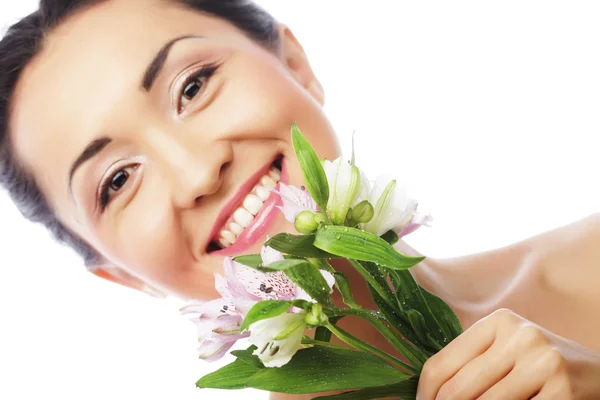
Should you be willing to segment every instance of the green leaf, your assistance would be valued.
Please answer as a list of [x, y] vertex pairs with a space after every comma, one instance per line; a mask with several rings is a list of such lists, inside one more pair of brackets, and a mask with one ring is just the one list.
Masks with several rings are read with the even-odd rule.
[[[398, 299], [398, 303], [404, 312], [413, 309], [418, 310], [423, 316], [427, 326], [427, 330], [438, 343], [444, 346], [456, 337], [456, 330], [450, 326], [448, 322], [454, 318], [447, 313], [449, 311], [454, 314], [448, 306], [442, 306], [443, 301], [433, 299], [430, 295], [426, 298], [423, 290], [416, 282], [409, 271], [401, 271], [389, 270], [393, 283], [396, 289], [396, 295]], [[430, 302], [431, 298], [434, 301]]]
[[252, 354], [257, 348], [256, 346], [252, 345], [248, 349], [242, 350], [236, 350], [231, 352], [231, 354], [241, 361], [245, 362], [250, 365], [260, 369], [265, 368], [264, 366], [258, 357]]
[[355, 228], [328, 225], [320, 227], [315, 234], [314, 245], [322, 250], [340, 257], [355, 259], [363, 261], [370, 261], [391, 269], [404, 270], [409, 268], [417, 264], [422, 261], [425, 257], [408, 257], [399, 253], [384, 240], [374, 235]]
[[441, 298], [421, 287], [421, 291], [429, 305], [434, 315], [436, 315], [439, 322], [446, 327], [446, 329], [450, 334], [449, 341], [451, 341], [463, 333], [463, 328], [457, 316], [447, 303], [444, 302]]
[[206, 375], [201, 378], [196, 382], [196, 386], [200, 388], [233, 389], [242, 389], [246, 387], [248, 380], [258, 372], [262, 370], [238, 358], [237, 360], [216, 371]]
[[257, 303], [249, 310], [240, 328], [241, 333], [245, 331], [254, 323], [266, 319], [275, 317], [280, 315], [287, 311], [292, 305], [292, 301], [272, 300], [265, 300]]
[[391, 230], [382, 235], [381, 238], [387, 242], [389, 243], [387, 244], [393, 245], [399, 241], [399, 239], [398, 235], [395, 231]]
[[264, 267], [265, 269], [269, 270], [278, 271], [282, 271], [299, 266], [305, 264], [310, 263], [306, 260], [302, 259], [286, 259], [274, 262]]
[[329, 295], [330, 289], [327, 282], [321, 273], [318, 267], [307, 261], [301, 264], [288, 269], [284, 270], [285, 274], [297, 285], [301, 287], [312, 299], [322, 304], [330, 304], [331, 300]]
[[315, 235], [294, 235], [286, 233], [280, 233], [268, 240], [265, 244], [266, 245], [280, 252], [301, 257], [316, 258], [336, 258], [331, 254], [326, 252], [316, 247], [313, 243], [315, 239]]
[[294, 122], [291, 129], [292, 143], [302, 171], [306, 185], [310, 194], [322, 210], [326, 210], [329, 197], [329, 187], [324, 169], [316, 153], [308, 141], [301, 132], [296, 123]]
[[325, 399], [332, 400], [365, 400], [390, 398], [406, 400], [412, 400], [415, 398], [418, 384], [418, 379], [412, 378], [396, 384], [395, 384], [378, 387], [368, 388], [350, 392], [346, 392], [341, 394], [326, 396], [315, 397], [313, 400], [321, 400]]
[[405, 312], [413, 329], [422, 343], [428, 343], [427, 332], [428, 331], [425, 320], [423, 316], [418, 310], [411, 309]]
[[405, 339], [409, 344], [412, 343], [412, 347], [419, 347], [419, 349], [427, 354], [432, 353], [431, 349], [424, 347], [418, 339], [415, 333], [406, 318], [406, 320], [402, 317], [385, 302], [373, 287], [369, 284], [369, 290], [380, 312], [385, 318]]
[[265, 273], [281, 270], [285, 269], [290, 268], [302, 262], [306, 262], [304, 260], [296, 258], [296, 256], [284, 255], [284, 260], [275, 262], [267, 266], [263, 264], [261, 254], [253, 254], [251, 255], [246, 255], [235, 257], [234, 256], [233, 261], [252, 268]]
[[[381, 293], [374, 288], [370, 283], [368, 287], [373, 298], [380, 311], [389, 323], [410, 343], [412, 343], [413, 347], [417, 347], [425, 353], [430, 354], [435, 352], [428, 342], [421, 342], [411, 325], [407, 316], [399, 307], [393, 308], [384, 300]], [[362, 262], [364, 270], [374, 279], [378, 286], [384, 288], [387, 296], [390, 296], [397, 305], [397, 300], [393, 293], [389, 287], [387, 279], [387, 272], [384, 276], [381, 271], [383, 268], [379, 267], [373, 263], [367, 262]]]
[[299, 350], [289, 363], [280, 368], [267, 368], [257, 371], [247, 382], [248, 386], [258, 389], [291, 394], [303, 394], [345, 389], [383, 386], [398, 383], [410, 378], [407, 374], [392, 367], [384, 361], [370, 354], [348, 350], [317, 347]]
[[269, 272], [268, 268], [265, 268], [262, 262], [261, 254], [253, 254], [251, 255], [246, 255], [235, 257], [234, 256], [233, 261], [252, 268], [262, 272]]
[[369, 286], [373, 288], [388, 305], [397, 311], [400, 311], [395, 296], [386, 280], [385, 275], [381, 272], [382, 268], [373, 263], [365, 261], [352, 260], [349, 260], [351, 264], [361, 275], [365, 279]]

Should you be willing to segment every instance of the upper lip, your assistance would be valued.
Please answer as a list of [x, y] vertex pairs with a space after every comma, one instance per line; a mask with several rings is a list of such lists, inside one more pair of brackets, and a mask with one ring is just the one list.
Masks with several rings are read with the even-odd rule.
[[268, 173], [269, 169], [281, 156], [279, 155], [270, 160], [270, 162], [268, 163], [252, 175], [242, 184], [238, 190], [226, 204], [224, 205], [216, 219], [205, 244], [205, 248], [209, 248], [208, 247], [219, 231], [237, 208], [241, 206], [243, 200], [250, 192], [259, 181], [261, 177]]

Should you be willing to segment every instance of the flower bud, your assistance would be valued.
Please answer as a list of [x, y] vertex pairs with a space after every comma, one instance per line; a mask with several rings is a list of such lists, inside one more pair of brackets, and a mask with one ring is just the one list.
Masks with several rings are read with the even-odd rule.
[[314, 232], [318, 227], [318, 223], [313, 212], [308, 210], [304, 210], [297, 215], [294, 224], [295, 229], [300, 233], [305, 234], [310, 234]]
[[305, 319], [306, 324], [313, 326], [321, 326], [325, 325], [328, 321], [328, 317], [323, 312], [322, 306], [318, 304], [313, 304], [311, 311], [306, 314]]
[[325, 224], [327, 221], [327, 217], [324, 212], [320, 211], [314, 214], [315, 221], [316, 221], [318, 225]]
[[350, 215], [352, 222], [357, 223], [366, 223], [370, 221], [374, 215], [374, 209], [372, 205], [366, 199], [357, 205], [353, 208]]

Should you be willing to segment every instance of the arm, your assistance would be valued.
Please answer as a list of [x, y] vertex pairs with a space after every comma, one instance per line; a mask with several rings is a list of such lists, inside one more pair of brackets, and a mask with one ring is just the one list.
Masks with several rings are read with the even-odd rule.
[[432, 260], [417, 274], [431, 290], [442, 289], [460, 315], [468, 330], [426, 363], [419, 384], [419, 394], [423, 399], [446, 398], [465, 398], [498, 399], [502, 398], [577, 399], [597, 398], [600, 391], [600, 352], [600, 339], [596, 333], [600, 327], [600, 292], [597, 288], [600, 283], [600, 215], [596, 214], [579, 221], [501, 249], [451, 260]]

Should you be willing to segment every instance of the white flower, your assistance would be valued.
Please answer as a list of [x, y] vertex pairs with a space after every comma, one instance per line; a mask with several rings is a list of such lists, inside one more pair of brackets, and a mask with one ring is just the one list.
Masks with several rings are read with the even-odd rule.
[[343, 160], [341, 157], [332, 162], [325, 160], [323, 165], [329, 186], [329, 198], [327, 206], [327, 212], [333, 223], [337, 225], [344, 225], [349, 208], [354, 206], [360, 201], [366, 198], [368, 191], [368, 181], [360, 170], [355, 165], [351, 165], [347, 160]]
[[258, 348], [252, 353], [258, 357], [266, 367], [280, 367], [288, 363], [299, 348], [303, 336], [305, 325], [305, 313], [286, 313], [275, 317], [259, 321], [250, 326], [250, 336], [249, 341]]
[[[404, 188], [397, 185], [395, 180], [390, 180], [384, 177], [378, 177], [368, 195], [368, 200], [374, 207], [374, 216], [368, 223], [362, 224], [361, 228], [366, 231], [374, 234], [380, 236], [391, 230], [403, 236], [413, 231], [419, 226], [425, 224], [430, 221], [430, 217], [424, 218], [415, 218], [418, 203], [414, 200], [410, 198]], [[412, 229], [404, 229], [410, 227]]]

